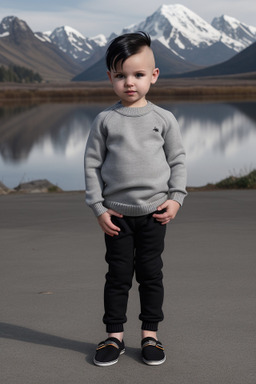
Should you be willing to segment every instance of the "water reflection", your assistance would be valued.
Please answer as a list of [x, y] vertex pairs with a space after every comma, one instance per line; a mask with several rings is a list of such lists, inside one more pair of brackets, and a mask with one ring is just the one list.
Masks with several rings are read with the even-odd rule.
[[[20, 183], [18, 182], [41, 178], [46, 178], [66, 190], [84, 189], [83, 170], [83, 152], [93, 119], [103, 109], [110, 104], [55, 104], [51, 103], [20, 108], [16, 107], [0, 108], [0, 180], [9, 187], [14, 187]], [[188, 174], [188, 184], [195, 186], [218, 181], [234, 172], [238, 174], [241, 170], [248, 171], [256, 167], [255, 149], [256, 145], [256, 120], [255, 103], [250, 102], [229, 104], [217, 103], [191, 103], [159, 103], [159, 105], [173, 112], [180, 124], [187, 154]]]
[[19, 162], [29, 157], [29, 155], [34, 146], [40, 144], [44, 145], [47, 142], [52, 144], [56, 152], [65, 152], [68, 143], [71, 136], [81, 136], [81, 139], [84, 139], [86, 131], [88, 131], [92, 121], [97, 113], [100, 111], [100, 106], [94, 106], [86, 107], [82, 105], [62, 104], [44, 104], [18, 110], [14, 108], [9, 110], [7, 117], [0, 118], [0, 151], [1, 155], [5, 161]]

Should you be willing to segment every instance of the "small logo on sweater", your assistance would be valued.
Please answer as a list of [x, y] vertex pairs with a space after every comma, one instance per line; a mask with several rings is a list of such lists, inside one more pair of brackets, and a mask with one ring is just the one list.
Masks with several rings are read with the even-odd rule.
[[156, 127], [154, 127], [153, 131], [155, 132], [159, 132], [159, 129]]

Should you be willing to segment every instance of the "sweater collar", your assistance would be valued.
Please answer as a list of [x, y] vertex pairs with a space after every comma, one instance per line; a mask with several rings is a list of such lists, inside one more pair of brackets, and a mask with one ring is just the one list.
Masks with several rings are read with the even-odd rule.
[[123, 115], [133, 117], [138, 116], [142, 116], [148, 114], [153, 109], [153, 105], [151, 102], [147, 101], [147, 105], [143, 107], [135, 108], [137, 107], [125, 107], [121, 104], [120, 100], [118, 103], [116, 103], [113, 109], [118, 113], [122, 114]]

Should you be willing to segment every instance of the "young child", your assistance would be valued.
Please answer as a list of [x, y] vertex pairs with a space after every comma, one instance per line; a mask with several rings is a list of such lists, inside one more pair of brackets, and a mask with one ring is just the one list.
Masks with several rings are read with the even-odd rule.
[[163, 302], [162, 263], [161, 255], [163, 251], [166, 226], [176, 215], [186, 195], [186, 181], [185, 154], [177, 121], [171, 113], [147, 101], [146, 97], [151, 85], [156, 83], [159, 75], [159, 69], [155, 67], [154, 55], [150, 47], [151, 41], [146, 33], [140, 32], [121, 35], [113, 40], [106, 52], [107, 74], [120, 101], [102, 112], [96, 117], [88, 139], [85, 154], [86, 201], [97, 217], [100, 226], [105, 233], [107, 272], [104, 293], [105, 313], [103, 319], [109, 337], [99, 344], [93, 362], [99, 366], [108, 366], [117, 362], [120, 354], [124, 353], [125, 349], [123, 338], [123, 325], [127, 320], [126, 315], [128, 296], [134, 273], [139, 284], [141, 311], [139, 318], [142, 323], [142, 358], [145, 363], [151, 365], [161, 365], [166, 359], [163, 346], [157, 338], [158, 323], [163, 320], [162, 306]]

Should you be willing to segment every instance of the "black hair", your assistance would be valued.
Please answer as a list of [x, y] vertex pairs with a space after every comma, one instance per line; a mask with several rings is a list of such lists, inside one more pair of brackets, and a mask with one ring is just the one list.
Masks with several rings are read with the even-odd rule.
[[118, 62], [121, 61], [122, 65], [126, 59], [133, 55], [138, 53], [142, 47], [146, 46], [150, 47], [151, 43], [150, 35], [144, 32], [140, 31], [135, 33], [129, 33], [121, 35], [115, 38], [110, 44], [107, 50], [106, 55], [106, 63], [108, 70], [114, 69], [115, 71]]

